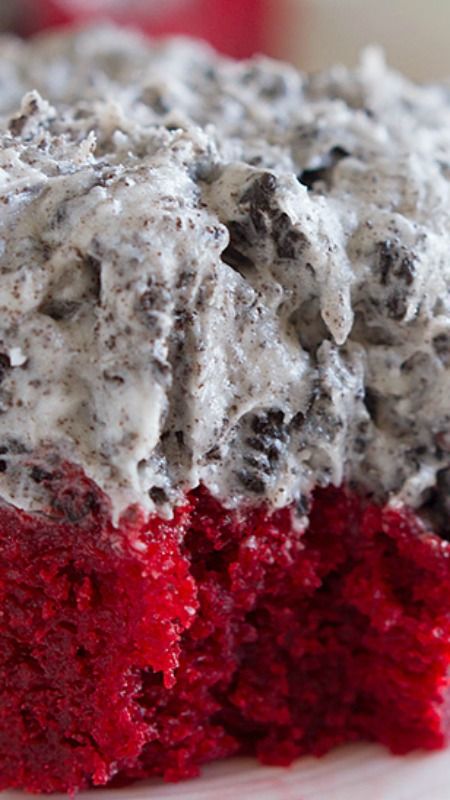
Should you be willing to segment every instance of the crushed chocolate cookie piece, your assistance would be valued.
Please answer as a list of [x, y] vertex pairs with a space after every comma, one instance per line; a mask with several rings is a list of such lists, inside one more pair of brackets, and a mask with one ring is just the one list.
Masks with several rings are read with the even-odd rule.
[[231, 245], [230, 245], [222, 252], [221, 257], [224, 262], [241, 274], [245, 274], [247, 270], [254, 268], [254, 264], [251, 259]]
[[380, 401], [380, 396], [374, 391], [370, 387], [366, 387], [364, 398], [364, 404], [368, 412], [370, 417], [373, 421], [376, 425], [377, 417], [377, 411]]
[[240, 482], [244, 488], [250, 492], [255, 495], [263, 495], [265, 491], [266, 485], [264, 480], [261, 476], [250, 471], [245, 470], [241, 470], [237, 476]]
[[288, 215], [284, 212], [280, 212], [273, 220], [273, 237], [276, 244], [276, 252], [280, 259], [295, 259], [300, 251], [308, 244], [308, 240], [303, 232], [293, 227], [292, 223]]
[[47, 481], [51, 480], [53, 476], [50, 472], [37, 465], [33, 465], [30, 471], [30, 476], [33, 481], [38, 484]]
[[162, 505], [168, 502], [168, 498], [166, 492], [162, 487], [154, 486], [149, 489], [149, 494], [153, 502], [157, 505]]
[[240, 198], [241, 204], [250, 204], [251, 211], [255, 213], [259, 210], [266, 210], [270, 209], [270, 200], [277, 188], [277, 180], [275, 175], [265, 172], [253, 182]]
[[13, 136], [20, 136], [28, 119], [26, 115], [23, 114], [14, 118], [10, 121], [9, 128], [10, 131]]
[[284, 422], [285, 416], [283, 410], [274, 408], [275, 409], [270, 409], [264, 414], [259, 416], [255, 416], [252, 423], [252, 430], [257, 434], [262, 434], [273, 438], [282, 437], [284, 434]]
[[217, 445], [209, 449], [205, 455], [205, 459], [208, 461], [220, 461], [221, 457], [221, 452], [220, 447]]
[[8, 453], [8, 448], [4, 445], [0, 446], [0, 472], [5, 473], [8, 467], [8, 464], [6, 460], [1, 458], [2, 455], [7, 455]]
[[98, 507], [98, 500], [93, 491], [82, 491], [65, 489], [65, 490], [57, 494], [52, 498], [51, 505], [54, 510], [65, 518], [70, 523], [78, 523], [90, 514], [96, 511]]
[[387, 306], [388, 314], [391, 318], [398, 321], [401, 320], [405, 317], [407, 310], [407, 305], [405, 297], [399, 292], [396, 292], [388, 298], [387, 302]]
[[297, 431], [302, 429], [305, 423], [306, 417], [304, 413], [300, 411], [295, 413], [290, 422], [289, 425], [290, 430]]
[[7, 373], [11, 368], [11, 361], [8, 355], [4, 353], [0, 353], [0, 384]]
[[81, 305], [80, 301], [63, 300], [59, 300], [55, 298], [44, 302], [40, 307], [40, 312], [50, 317], [56, 321], [62, 321], [69, 320], [74, 316]]
[[450, 332], [448, 333], [443, 333], [439, 334], [433, 338], [432, 342], [434, 350], [436, 354], [444, 365], [450, 367]]
[[415, 259], [413, 255], [402, 250], [396, 242], [390, 240], [386, 240], [378, 244], [378, 255], [381, 284], [386, 285], [393, 277], [400, 280], [409, 286], [413, 283], [415, 274]]
[[297, 177], [300, 183], [307, 187], [308, 190], [313, 190], [316, 183], [321, 182], [329, 186], [331, 179], [333, 168], [342, 160], [351, 154], [346, 149], [340, 146], [334, 146], [323, 160], [322, 164], [318, 167], [302, 170]]

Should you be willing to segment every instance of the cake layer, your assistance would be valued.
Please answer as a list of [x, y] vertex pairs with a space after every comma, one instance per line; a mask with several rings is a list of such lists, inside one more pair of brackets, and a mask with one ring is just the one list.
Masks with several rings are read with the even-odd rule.
[[309, 525], [303, 530], [290, 506], [272, 513], [263, 506], [229, 512], [202, 487], [187, 498], [183, 509], [168, 523], [131, 514], [113, 529], [97, 488], [68, 467], [52, 479], [54, 502], [47, 516], [31, 515], [4, 506], [0, 511], [0, 787], [44, 792], [76, 789], [148, 776], [176, 780], [194, 775], [203, 763], [236, 753], [254, 754], [267, 763], [286, 764], [303, 753], [321, 754], [340, 742], [361, 739], [379, 740], [398, 754], [417, 747], [443, 747], [448, 735], [448, 667], [450, 655], [448, 596], [450, 572], [448, 543], [429, 533], [412, 513], [368, 504], [343, 488], [319, 490], [313, 495]]

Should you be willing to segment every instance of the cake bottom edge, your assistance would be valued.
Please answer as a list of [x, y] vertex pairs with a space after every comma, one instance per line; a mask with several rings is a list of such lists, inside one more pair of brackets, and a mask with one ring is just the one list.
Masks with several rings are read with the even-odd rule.
[[31, 515], [8, 506], [0, 507], [0, 789], [19, 788], [33, 792], [74, 791], [98, 785], [119, 785], [152, 775], [175, 781], [195, 776], [203, 764], [235, 754], [251, 754], [268, 764], [288, 764], [303, 754], [321, 755], [342, 742], [374, 739], [399, 754], [418, 748], [436, 749], [446, 745], [449, 730], [448, 671], [450, 660], [450, 567], [448, 542], [428, 531], [412, 511], [374, 504], [341, 486], [313, 492], [306, 528], [297, 523], [291, 507], [271, 512], [264, 506], [229, 512], [202, 487], [191, 493], [172, 520], [147, 519], [134, 508], [113, 528], [93, 484], [69, 470], [55, 491], [54, 516]]

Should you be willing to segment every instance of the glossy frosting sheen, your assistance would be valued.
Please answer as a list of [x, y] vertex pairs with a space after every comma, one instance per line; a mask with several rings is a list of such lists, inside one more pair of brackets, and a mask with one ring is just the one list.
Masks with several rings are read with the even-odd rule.
[[348, 482], [382, 496], [419, 505], [447, 489], [450, 460], [450, 92], [443, 86], [418, 88], [385, 68], [377, 52], [368, 52], [355, 72], [339, 68], [311, 77], [265, 58], [236, 64], [199, 45], [178, 39], [158, 46], [129, 33], [106, 29], [38, 39], [28, 44], [5, 38], [0, 46], [0, 101], [2, 137], [0, 160], [0, 491], [4, 498], [29, 509], [45, 503], [45, 471], [62, 459], [77, 463], [110, 496], [115, 519], [132, 502], [167, 515], [185, 491], [202, 482], [227, 505], [263, 498], [276, 507], [303, 498], [313, 485]]

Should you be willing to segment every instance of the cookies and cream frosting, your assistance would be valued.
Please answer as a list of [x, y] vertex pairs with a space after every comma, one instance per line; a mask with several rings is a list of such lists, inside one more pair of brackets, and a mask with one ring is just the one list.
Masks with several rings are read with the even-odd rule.
[[44, 501], [36, 470], [65, 459], [79, 465], [110, 497], [115, 520], [130, 503], [167, 515], [184, 492], [202, 482], [228, 505], [262, 499], [276, 507], [303, 500], [313, 486], [347, 482], [379, 495], [420, 506], [435, 490], [446, 491], [450, 454], [450, 94], [447, 86], [417, 87], [385, 67], [377, 51], [368, 51], [355, 71], [338, 67], [311, 77], [265, 57], [236, 63], [198, 43], [177, 39], [157, 45], [129, 32], [106, 28], [38, 38], [27, 43], [4, 37], [0, 47], [0, 495], [17, 505], [37, 510]]

